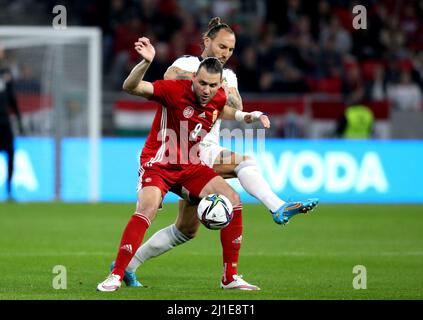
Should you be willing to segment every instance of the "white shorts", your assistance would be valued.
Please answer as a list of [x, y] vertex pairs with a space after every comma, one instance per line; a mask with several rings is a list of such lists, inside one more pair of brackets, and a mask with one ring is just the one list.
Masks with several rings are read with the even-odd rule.
[[214, 162], [215, 164], [216, 159], [223, 150], [228, 150], [229, 153], [231, 151], [217, 144], [211, 143], [203, 142], [201, 143], [200, 144], [200, 160], [204, 162], [205, 164], [211, 168], [213, 168]]

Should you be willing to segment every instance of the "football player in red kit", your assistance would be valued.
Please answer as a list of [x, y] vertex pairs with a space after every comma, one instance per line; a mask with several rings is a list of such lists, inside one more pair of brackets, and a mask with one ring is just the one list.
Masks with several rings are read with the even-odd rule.
[[[295, 215], [308, 212], [314, 209], [318, 203], [318, 199], [314, 198], [303, 201], [285, 201], [273, 191], [270, 185], [264, 177], [255, 160], [250, 156], [237, 153], [220, 145], [220, 130], [222, 119], [218, 118], [214, 124], [211, 130], [200, 142], [200, 159], [207, 165], [226, 179], [236, 177], [245, 191], [258, 200], [268, 209], [274, 222], [280, 225], [286, 225]], [[136, 279], [136, 271], [138, 267], [153, 257], [157, 257], [189, 241], [195, 237], [199, 226], [199, 222], [195, 215], [197, 204], [181, 199], [179, 209], [179, 214], [175, 222], [157, 231], [146, 241], [139, 248], [125, 270], [124, 283], [131, 287], [139, 287], [143, 285]], [[236, 41], [235, 33], [228, 24], [222, 22], [219, 17], [214, 17], [209, 22], [207, 31], [203, 34], [202, 51], [201, 56], [193, 56], [185, 55], [175, 60], [164, 75], [164, 79], [190, 79], [197, 70], [202, 60], [208, 57], [216, 57], [224, 66], [234, 53]], [[237, 207], [234, 211], [233, 219], [228, 226], [220, 230], [220, 241], [222, 248], [223, 273], [220, 279], [220, 287], [224, 289], [259, 290], [260, 287], [245, 280], [238, 272], [238, 263], [240, 256], [243, 237], [243, 222], [242, 207]], [[239, 93], [237, 76], [230, 68], [224, 67], [222, 74], [223, 82], [228, 95], [227, 105], [242, 112], [243, 108], [242, 98]], [[236, 120], [243, 121], [242, 115]]]
[[[125, 269], [140, 245], [148, 228], [155, 217], [164, 196], [173, 186], [179, 185], [192, 198], [201, 198], [213, 193], [218, 193], [227, 197], [235, 208], [240, 205], [239, 195], [212, 169], [202, 163], [199, 157], [199, 142], [209, 131], [222, 112], [223, 119], [234, 119], [239, 116], [236, 110], [225, 105], [227, 101], [225, 91], [221, 88], [222, 80], [222, 64], [215, 58], [208, 58], [203, 60], [192, 80], [160, 80], [152, 83], [142, 80], [155, 55], [154, 47], [150, 43], [149, 39], [142, 37], [135, 44], [135, 49], [143, 59], [132, 71], [124, 83], [123, 88], [126, 92], [153, 100], [161, 104], [161, 108], [156, 114], [151, 130], [141, 154], [139, 175], [138, 198], [136, 211], [129, 221], [123, 233], [117, 255], [115, 266], [109, 276], [96, 287], [98, 291], [116, 291], [120, 286], [125, 273]], [[245, 122], [260, 121], [265, 128], [270, 127], [269, 119], [260, 112], [243, 113]]]

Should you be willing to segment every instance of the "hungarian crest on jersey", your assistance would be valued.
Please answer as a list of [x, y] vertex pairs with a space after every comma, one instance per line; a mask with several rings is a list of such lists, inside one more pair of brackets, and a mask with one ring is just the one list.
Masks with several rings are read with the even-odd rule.
[[187, 106], [183, 111], [183, 116], [188, 119], [192, 117], [194, 113], [194, 108], [190, 106]]

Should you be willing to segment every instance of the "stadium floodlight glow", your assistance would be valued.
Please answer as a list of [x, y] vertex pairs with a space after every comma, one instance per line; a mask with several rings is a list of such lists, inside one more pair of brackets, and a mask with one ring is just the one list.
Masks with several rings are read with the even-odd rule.
[[[28, 134], [39, 135], [53, 135], [54, 130], [58, 132], [55, 136], [57, 138], [56, 151], [60, 156], [60, 141], [66, 136], [87, 136], [90, 141], [90, 201], [99, 201], [99, 143], [101, 136], [102, 120], [101, 108], [102, 94], [101, 81], [102, 69], [101, 32], [100, 28], [84, 27], [69, 27], [59, 30], [52, 27], [28, 26], [0, 26], [0, 46], [12, 53], [13, 58], [21, 64], [37, 70], [40, 76], [41, 97], [48, 96], [52, 101], [51, 106], [52, 110], [47, 117], [44, 110], [44, 120], [51, 124], [51, 130], [35, 130]], [[66, 105], [73, 93], [68, 90], [73, 90], [79, 95], [80, 105], [84, 108], [80, 115], [81, 121], [86, 121], [83, 128], [77, 134], [78, 129], [66, 130], [69, 120], [66, 113], [73, 106]], [[60, 198], [60, 157], [56, 162], [56, 175], [58, 175], [56, 198]], [[40, 128], [43, 124], [38, 115], [32, 118]], [[36, 51], [35, 57], [31, 57], [32, 51]], [[72, 48], [71, 53], [63, 48]], [[75, 128], [82, 124], [74, 124]], [[33, 94], [40, 94], [34, 90]]]

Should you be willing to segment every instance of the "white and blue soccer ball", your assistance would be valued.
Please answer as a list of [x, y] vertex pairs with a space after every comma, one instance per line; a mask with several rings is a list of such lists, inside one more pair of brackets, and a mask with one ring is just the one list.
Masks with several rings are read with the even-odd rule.
[[223, 195], [217, 194], [210, 194], [202, 199], [198, 205], [197, 214], [199, 219], [203, 225], [209, 229], [216, 230], [222, 229], [228, 225], [231, 221], [233, 217], [233, 207], [229, 199]]

